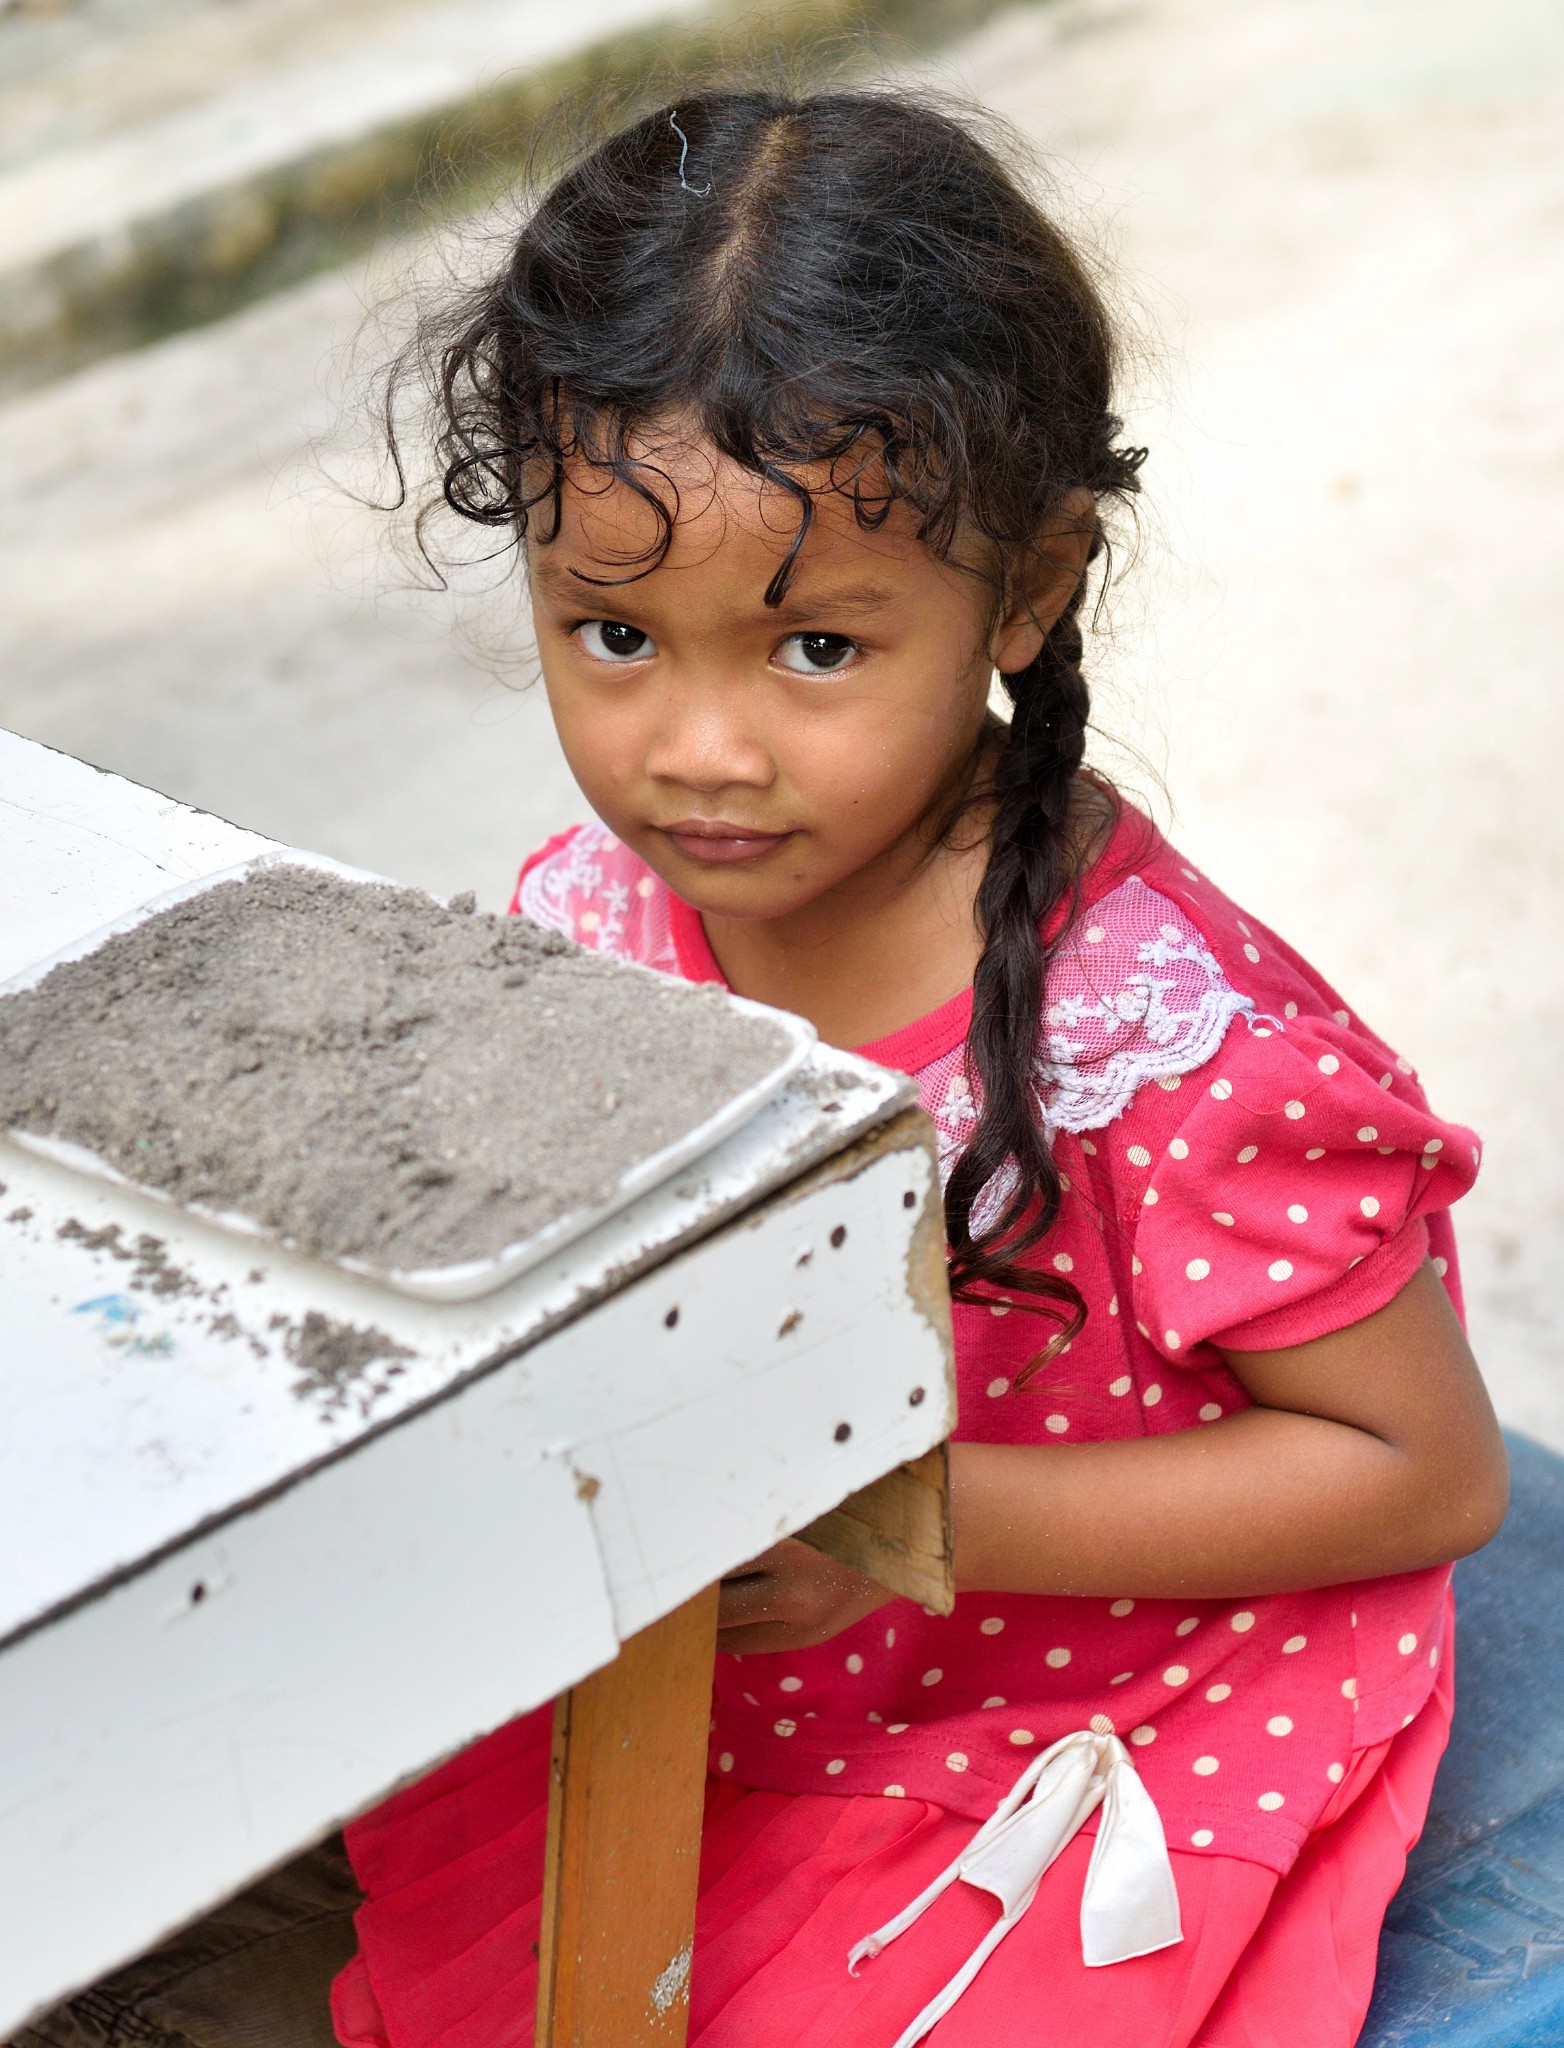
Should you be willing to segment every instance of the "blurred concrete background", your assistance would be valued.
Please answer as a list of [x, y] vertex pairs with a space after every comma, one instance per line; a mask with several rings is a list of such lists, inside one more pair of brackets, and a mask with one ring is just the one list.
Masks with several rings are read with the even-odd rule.
[[[1437, 1107], [1485, 1132], [1486, 1176], [1460, 1218], [1475, 1338], [1505, 1418], [1564, 1449], [1564, 822], [1560, 639], [1564, 501], [1564, 12], [1552, 0], [1040, 0], [987, 17], [963, 4], [939, 50], [877, 59], [977, 94], [1046, 152], [1064, 212], [1109, 258], [1134, 340], [1129, 432], [1150, 445], [1146, 516], [1095, 651], [1103, 758], [1225, 885], [1312, 957], [1418, 1065]], [[342, 411], [375, 344], [350, 357], [362, 315], [421, 249], [405, 212], [373, 251], [271, 291], [264, 260], [231, 262], [237, 313], [62, 375], [0, 401], [0, 722], [273, 834], [412, 880], [502, 903], [521, 852], [580, 811], [529, 674], [514, 593], [423, 595], [401, 587], [378, 522], [329, 488]], [[52, 158], [106, 247], [103, 147], [146, 152], [169, 120], [212, 123], [212, 106], [279, 92], [277, 64], [347, 66], [434, 33], [418, 1], [83, 0], [0, 12], [0, 274], [22, 202]], [[179, 197], [139, 187], [142, 215], [192, 204], [193, 172]], [[87, 246], [60, 201], [56, 244]], [[93, 291], [120, 290], [104, 257]]]

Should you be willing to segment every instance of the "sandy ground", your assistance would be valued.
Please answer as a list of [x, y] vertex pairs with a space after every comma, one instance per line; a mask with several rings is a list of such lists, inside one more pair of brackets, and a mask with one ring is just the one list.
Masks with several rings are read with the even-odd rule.
[[[1151, 444], [1146, 527], [1097, 655], [1104, 732], [1143, 757], [1127, 774], [1222, 883], [1308, 953], [1418, 1064], [1438, 1106], [1485, 1132], [1488, 1168], [1461, 1221], [1475, 1337], [1505, 1417], [1564, 1447], [1564, 1065], [1564, 830], [1559, 577], [1564, 498], [1564, 14], [1549, 0], [1067, 0], [1001, 18], [937, 67], [1015, 121], [1055, 159], [1066, 209], [1112, 254], [1142, 347], [1130, 402], [1132, 436]], [[299, 451], [334, 418], [340, 374], [329, 365], [356, 322], [361, 280], [329, 277], [217, 327], [96, 368], [0, 410], [0, 721], [260, 828], [405, 878], [502, 902], [519, 853], [579, 809], [520, 655], [486, 671], [452, 633], [470, 605], [391, 592], [366, 518], [335, 502]]]

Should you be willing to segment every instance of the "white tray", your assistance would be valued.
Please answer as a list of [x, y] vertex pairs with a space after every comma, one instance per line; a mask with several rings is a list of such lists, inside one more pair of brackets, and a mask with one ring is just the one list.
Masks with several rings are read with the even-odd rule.
[[[731, 994], [727, 999], [734, 1010], [767, 1019], [787, 1037], [787, 1050], [770, 1070], [685, 1135], [630, 1167], [607, 1197], [567, 1213], [539, 1231], [486, 1258], [440, 1267], [393, 1269], [316, 1252], [309, 1255], [404, 1294], [435, 1301], [464, 1301], [490, 1294], [692, 1164], [753, 1117], [807, 1060], [817, 1035], [806, 1019]], [[322, 856], [285, 850], [270, 853], [167, 891], [1, 983], [0, 999], [35, 986], [56, 966], [87, 957], [110, 939], [131, 930], [153, 916], [219, 886], [276, 866], [296, 866], [362, 885], [406, 887]], [[132, 1179], [92, 1151], [69, 1142], [11, 1128], [3, 1134], [11, 1144], [95, 1178], [131, 1189], [138, 1195], [181, 1210], [232, 1233], [305, 1252], [295, 1240], [243, 1214], [179, 1201], [166, 1191]], [[637, 972], [653, 973], [635, 963], [623, 963]]]

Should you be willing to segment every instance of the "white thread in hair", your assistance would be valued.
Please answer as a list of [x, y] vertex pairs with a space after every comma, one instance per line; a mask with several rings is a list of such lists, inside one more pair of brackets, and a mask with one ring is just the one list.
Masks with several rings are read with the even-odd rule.
[[682, 189], [693, 196], [702, 197], [709, 196], [712, 189], [711, 181], [700, 187], [691, 186], [685, 178], [685, 169], [690, 147], [689, 139], [678, 123], [676, 109], [669, 116], [670, 129], [679, 137], [682, 146], [678, 169], [679, 181]]

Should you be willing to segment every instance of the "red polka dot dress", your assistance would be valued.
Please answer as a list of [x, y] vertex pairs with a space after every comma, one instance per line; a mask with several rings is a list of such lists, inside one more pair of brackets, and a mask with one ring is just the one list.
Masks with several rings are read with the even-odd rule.
[[[1339, 1973], [1339, 2014], [1310, 2039], [1351, 2042], [1369, 1994], [1378, 1924], [1426, 1805], [1448, 1715], [1448, 1569], [1240, 1601], [963, 1594], [948, 1618], [896, 1601], [813, 1650], [718, 1660], [711, 1757], [715, 1785], [707, 1854], [758, 1883], [758, 1815], [835, 1816], [816, 1850], [794, 1849], [784, 1941], [773, 1882], [761, 1932], [753, 1903], [722, 1922], [730, 1951], [758, 1941], [741, 1983], [765, 1973], [787, 2028], [764, 2026], [738, 1979], [718, 1998], [719, 1968], [697, 1949], [694, 2035], [709, 2047], [811, 2042], [792, 1984], [834, 2048], [893, 2044], [996, 1912], [993, 1901], [958, 1884], [893, 1947], [848, 1979], [841, 1950], [897, 1912], [995, 1809], [1033, 1757], [1079, 1730], [1117, 1738], [1161, 1818], [1184, 1912], [1182, 1944], [1103, 1971], [1082, 1971], [1075, 1921], [1094, 1819], [1048, 1875], [1027, 1915], [928, 2038], [943, 2048], [1078, 2038], [1028, 2021], [1003, 2018], [1043, 1956], [1054, 1991], [1069, 1976], [1084, 2032], [1140, 2014], [1137, 2041], [1269, 2041], [1254, 2015], [1299, 1995], [1321, 1938], [1360, 1963]], [[1051, 965], [1033, 1081], [1065, 1189], [1058, 1223], [1033, 1257], [1070, 1276], [1088, 1304], [1086, 1329], [1022, 1391], [1015, 1380], [1039, 1344], [1038, 1320], [1001, 1302], [955, 1309], [960, 1440], [1064, 1445], [1202, 1429], [1249, 1402], [1219, 1351], [1285, 1348], [1343, 1328], [1382, 1308], [1431, 1257], [1460, 1308], [1449, 1207], [1472, 1184], [1480, 1155], [1471, 1132], [1433, 1117], [1412, 1070], [1285, 944], [1239, 909], [1130, 809], [1092, 872]], [[601, 826], [555, 840], [523, 870], [516, 908], [587, 945], [699, 981], [721, 979], [698, 918]], [[915, 1077], [949, 1166], [977, 1116], [963, 1061], [969, 994], [861, 1051]], [[1363, 1838], [1358, 1869], [1318, 1871], [1350, 1820]], [[379, 2030], [338, 2011], [345, 2039], [412, 2044], [385, 2021]], [[366, 1998], [372, 1974], [361, 1958], [343, 1982]], [[718, 1911], [703, 1882], [703, 1927]]]

